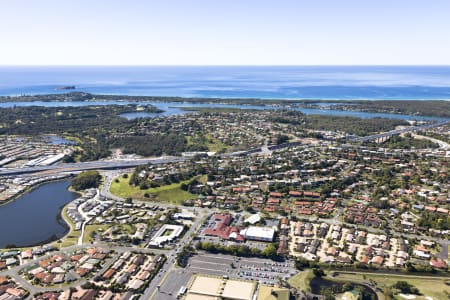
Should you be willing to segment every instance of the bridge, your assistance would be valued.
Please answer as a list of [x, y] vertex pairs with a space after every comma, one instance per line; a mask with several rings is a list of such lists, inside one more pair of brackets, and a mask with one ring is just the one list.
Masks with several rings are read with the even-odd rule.
[[[6, 168], [0, 169], [0, 176], [7, 176], [45, 172], [59, 173], [64, 172], [70, 173], [71, 172], [77, 172], [89, 170], [102, 170], [125, 169], [136, 167], [140, 165], [153, 164], [162, 164], [178, 162], [189, 160], [190, 158], [174, 156], [168, 156], [166, 157], [162, 157], [150, 159], [127, 159], [107, 160], [72, 163], [64, 163], [45, 166], [38, 166], [18, 168]], [[222, 154], [221, 157], [245, 156], [262, 152], [264, 147], [260, 147], [247, 150], [230, 153]], [[268, 150], [271, 151], [289, 147], [297, 146], [302, 143], [297, 141], [296, 142], [284, 143], [284, 144], [268, 146]]]
[[4, 169], [0, 169], [0, 176], [9, 176], [13, 175], [26, 174], [50, 171], [55, 173], [62, 172], [76, 172], [88, 170], [99, 170], [122, 169], [132, 168], [140, 165], [151, 164], [162, 164], [183, 161], [187, 158], [179, 157], [159, 157], [161, 158], [147, 159], [134, 159], [122, 160], [96, 161], [73, 163], [67, 163], [45, 166], [39, 166], [19, 168]]
[[[122, 169], [133, 168], [140, 165], [151, 164], [162, 164], [185, 161], [189, 158], [173, 156], [167, 156], [150, 159], [121, 159], [96, 161], [73, 163], [67, 163], [45, 166], [26, 167], [22, 168], [0, 169], [0, 176], [6, 176], [44, 172], [48, 171], [53, 173], [68, 172], [76, 172], [88, 170], [101, 170]], [[402, 133], [422, 130], [430, 128], [443, 126], [450, 123], [450, 119], [445, 121], [419, 126], [413, 126], [402, 129], [394, 130], [379, 134], [351, 139], [354, 142], [364, 142], [374, 140], [380, 140], [385, 139], [393, 135], [397, 135]], [[273, 145], [265, 147], [259, 147], [237, 152], [222, 154], [221, 157], [230, 157], [250, 155], [267, 151], [274, 151], [291, 147], [299, 146], [302, 142], [296, 141], [285, 143], [278, 145]]]
[[379, 141], [384, 141], [388, 138], [394, 135], [398, 135], [404, 133], [418, 131], [427, 129], [437, 127], [443, 126], [450, 123], [450, 120], [445, 120], [447, 121], [443, 121], [436, 123], [428, 124], [420, 126], [413, 126], [401, 129], [398, 129], [378, 134], [362, 137], [354, 138], [349, 141], [356, 142], [361, 142], [374, 141], [372, 140]]

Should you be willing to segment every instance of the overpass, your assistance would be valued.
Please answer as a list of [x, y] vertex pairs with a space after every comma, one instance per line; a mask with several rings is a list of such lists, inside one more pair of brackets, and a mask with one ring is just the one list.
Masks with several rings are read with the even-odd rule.
[[[22, 168], [0, 169], [0, 176], [6, 176], [49, 171], [56, 172], [76, 172], [88, 170], [100, 170], [123, 169], [132, 168], [140, 165], [151, 164], [162, 164], [185, 161], [189, 158], [173, 156], [166, 156], [168, 157], [163, 157], [148, 159], [124, 159], [71, 163], [67, 163], [45, 166], [26, 167]], [[380, 139], [387, 138], [391, 136], [407, 132], [419, 131], [430, 128], [443, 126], [450, 123], [450, 119], [445, 121], [419, 126], [414, 126], [390, 131], [369, 136], [354, 138], [349, 141], [356, 142], [363, 142]], [[221, 157], [230, 157], [250, 155], [263, 152], [264, 146], [241, 151], [222, 154]], [[282, 149], [301, 145], [301, 142], [297, 141], [285, 143], [278, 145], [272, 145], [267, 147], [267, 150], [274, 151]]]
[[378, 134], [362, 137], [354, 138], [349, 141], [356, 142], [364, 142], [376, 140], [382, 140], [390, 137], [394, 135], [398, 135], [404, 133], [418, 131], [427, 129], [437, 127], [443, 126], [449, 123], [450, 123], [450, 119], [445, 121], [419, 126], [413, 126], [401, 129], [398, 129]]
[[161, 158], [145, 159], [114, 160], [104, 161], [96, 161], [73, 163], [67, 163], [45, 166], [39, 166], [19, 168], [4, 169], [0, 169], [0, 176], [5, 176], [43, 172], [47, 171], [58, 172], [75, 172], [89, 170], [98, 170], [121, 169], [125, 169], [147, 164], [162, 164], [187, 160], [182, 157], [159, 157]]
[[[66, 163], [44, 166], [38, 166], [18, 168], [6, 168], [0, 169], [0, 176], [8, 176], [24, 174], [29, 174], [41, 172], [50, 172], [54, 173], [67, 172], [76, 172], [90, 170], [103, 170], [126, 169], [148, 164], [162, 164], [186, 161], [190, 158], [174, 156], [166, 156], [168, 157], [163, 157], [148, 159], [127, 159], [107, 160], [71, 163]], [[246, 156], [262, 152], [263, 147], [255, 148], [247, 150], [224, 154], [220, 155], [223, 157]], [[300, 145], [301, 142], [296, 141], [294, 142], [286, 143], [278, 145], [273, 145], [266, 148], [271, 151]]]

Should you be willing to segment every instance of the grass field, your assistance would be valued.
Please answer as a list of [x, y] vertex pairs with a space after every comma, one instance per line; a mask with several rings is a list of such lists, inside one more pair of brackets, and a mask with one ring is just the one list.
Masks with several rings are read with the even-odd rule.
[[62, 216], [64, 220], [68, 223], [71, 229], [70, 230], [68, 234], [62, 239], [60, 243], [59, 242], [55, 243], [55, 246], [60, 247], [66, 247], [70, 246], [75, 245], [78, 243], [78, 237], [79, 239], [81, 232], [79, 231], [74, 231], [75, 225], [72, 221], [67, 214], [67, 208], [65, 207], [62, 212]]
[[[224, 144], [219, 140], [210, 135], [206, 135], [205, 138], [206, 143], [200, 142], [203, 144], [207, 147], [209, 151], [214, 152], [218, 152], [223, 151], [227, 149], [227, 146]], [[191, 145], [199, 142], [195, 140], [197, 139], [190, 136], [186, 136], [187, 144]]]
[[[394, 275], [385, 276], [387, 275], [370, 274], [366, 273], [365, 274], [357, 273], [339, 273], [337, 276], [333, 277], [334, 280], [347, 281], [358, 283], [367, 283], [372, 279], [378, 285], [376, 286], [382, 289], [386, 287], [390, 287], [398, 281], [406, 281], [418, 288], [423, 295], [415, 297], [416, 300], [426, 300], [427, 296], [432, 298], [434, 300], [439, 300], [450, 299], [446, 293], [450, 293], [450, 285], [445, 284], [450, 281], [450, 276], [448, 280], [423, 277], [424, 276]], [[395, 299], [404, 299], [397, 295]]]
[[122, 177], [116, 177], [120, 182], [113, 181], [110, 188], [110, 192], [113, 194], [123, 198], [130, 198], [144, 200], [149, 199], [144, 196], [147, 193], [152, 196], [152, 200], [162, 201], [174, 204], [180, 204], [184, 201], [189, 199], [193, 199], [196, 197], [195, 195], [183, 190], [180, 188], [182, 183], [188, 184], [190, 180], [163, 186], [155, 188], [151, 188], [142, 190], [138, 187], [136, 187], [129, 185], [128, 180]]
[[91, 238], [91, 234], [96, 231], [104, 231], [110, 226], [108, 225], [87, 225], [85, 228], [85, 230], [83, 238], [83, 244], [93, 242], [93, 239]]
[[62, 248], [72, 246], [77, 244], [81, 233], [80, 231], [75, 231], [70, 233], [65, 237], [65, 238], [61, 240], [61, 243], [55, 244], [56, 247], [60, 247]]
[[290, 285], [300, 290], [305, 291], [310, 291], [310, 282], [313, 277], [314, 279], [314, 275], [311, 268], [307, 270], [301, 271], [289, 279], [288, 282]]
[[206, 145], [211, 152], [219, 152], [223, 151], [227, 149], [227, 146], [224, 144], [219, 140], [209, 135], [207, 135], [207, 139], [208, 141], [206, 144]]

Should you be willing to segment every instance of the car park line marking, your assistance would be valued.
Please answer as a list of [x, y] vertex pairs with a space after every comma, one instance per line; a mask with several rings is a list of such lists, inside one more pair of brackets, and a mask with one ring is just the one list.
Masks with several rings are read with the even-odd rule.
[[[197, 255], [200, 257], [205, 257], [217, 259], [218, 258], [217, 256], [207, 255]], [[228, 260], [234, 261], [234, 259], [233, 258], [229, 258], [221, 256], [219, 256], [219, 259]]]
[[217, 265], [228, 266], [229, 268], [230, 264], [226, 264], [214, 262], [202, 261], [196, 260], [191, 261], [194, 263], [204, 264], [208, 264]]
[[224, 271], [223, 270], [213, 269], [199, 267], [193, 266], [189, 267], [192, 269], [196, 269], [210, 271], [218, 272], [223, 273], [228, 273]]

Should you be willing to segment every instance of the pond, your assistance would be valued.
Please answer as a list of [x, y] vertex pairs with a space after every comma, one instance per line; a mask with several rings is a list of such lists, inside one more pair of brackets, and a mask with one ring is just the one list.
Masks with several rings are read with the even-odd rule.
[[[337, 282], [329, 280], [322, 278], [314, 277], [310, 282], [311, 292], [314, 294], [321, 294], [321, 289], [324, 288], [329, 288], [334, 290], [337, 291], [341, 290], [344, 284], [344, 283]], [[362, 300], [367, 300], [378, 299], [378, 298], [375, 292], [370, 288], [364, 285], [353, 283], [351, 283], [355, 290], [356, 289], [361, 290], [363, 294]]]

